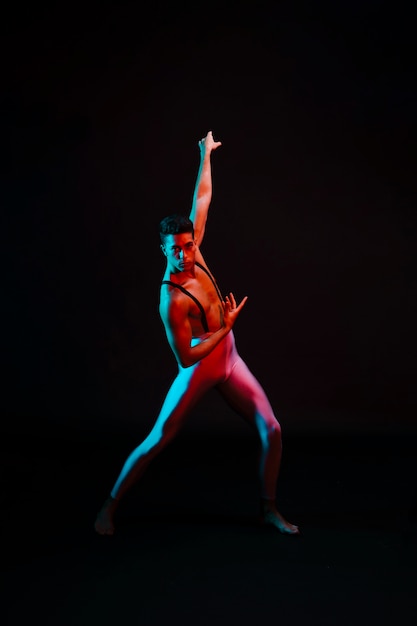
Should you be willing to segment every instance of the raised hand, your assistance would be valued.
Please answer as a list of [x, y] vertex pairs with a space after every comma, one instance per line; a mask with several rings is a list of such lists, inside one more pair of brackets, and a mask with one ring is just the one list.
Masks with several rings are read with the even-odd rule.
[[223, 326], [230, 330], [233, 326], [240, 312], [246, 303], [247, 299], [247, 295], [243, 298], [239, 305], [236, 304], [236, 301], [232, 292], [231, 291], [228, 297], [227, 295], [222, 303], [223, 307]]
[[217, 149], [220, 145], [221, 147], [221, 142], [219, 141], [214, 141], [212, 131], [209, 131], [206, 137], [201, 139], [198, 144], [202, 153], [205, 152], [212, 152], [210, 151]]

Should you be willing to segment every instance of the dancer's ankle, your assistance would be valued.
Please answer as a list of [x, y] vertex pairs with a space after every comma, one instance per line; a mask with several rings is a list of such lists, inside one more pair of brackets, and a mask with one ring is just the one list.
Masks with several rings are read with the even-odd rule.
[[105, 502], [105, 507], [112, 510], [115, 510], [119, 504], [119, 498], [116, 498], [110, 494], [107, 498]]

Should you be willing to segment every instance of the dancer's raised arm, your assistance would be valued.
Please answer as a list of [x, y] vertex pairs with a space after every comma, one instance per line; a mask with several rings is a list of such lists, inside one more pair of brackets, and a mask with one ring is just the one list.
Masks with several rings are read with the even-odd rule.
[[212, 131], [209, 131], [206, 137], [199, 141], [200, 155], [200, 164], [194, 191], [192, 207], [190, 214], [190, 219], [193, 223], [196, 243], [200, 246], [204, 236], [205, 229], [208, 211], [212, 195], [211, 152], [220, 146], [222, 142], [214, 141]]

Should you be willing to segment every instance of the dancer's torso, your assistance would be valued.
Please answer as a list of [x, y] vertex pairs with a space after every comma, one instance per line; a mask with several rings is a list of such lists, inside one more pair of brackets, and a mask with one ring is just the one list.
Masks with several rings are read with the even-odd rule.
[[161, 298], [164, 289], [180, 291], [187, 300], [189, 308], [188, 315], [192, 331], [193, 338], [198, 338], [218, 330], [222, 325], [223, 308], [222, 305], [222, 296], [214, 278], [206, 267], [196, 261], [195, 273], [195, 277], [182, 277], [178, 280], [173, 276], [168, 273], [164, 277], [161, 288]]

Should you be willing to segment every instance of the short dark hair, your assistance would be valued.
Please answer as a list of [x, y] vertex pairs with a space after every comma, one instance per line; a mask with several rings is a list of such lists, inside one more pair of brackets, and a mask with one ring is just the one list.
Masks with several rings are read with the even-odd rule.
[[194, 238], [194, 229], [192, 221], [184, 215], [177, 214], [173, 214], [166, 217], [161, 220], [159, 226], [159, 231], [161, 242], [164, 243], [166, 236], [172, 234], [191, 233]]

